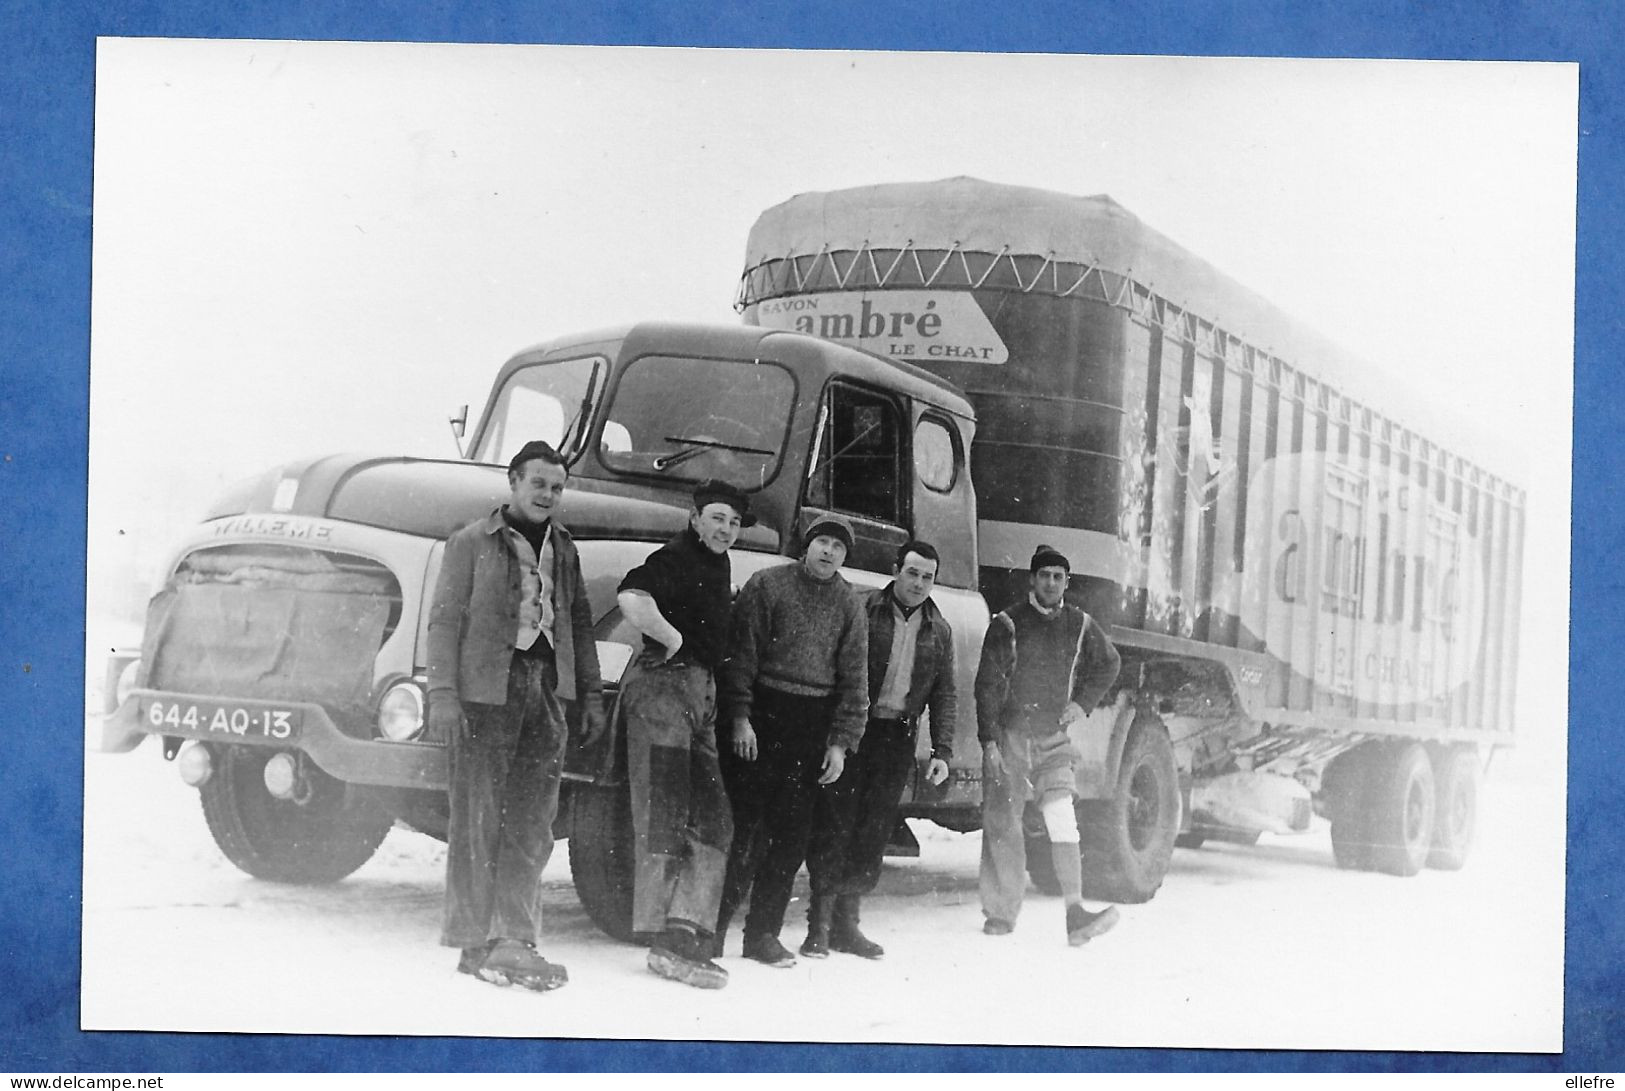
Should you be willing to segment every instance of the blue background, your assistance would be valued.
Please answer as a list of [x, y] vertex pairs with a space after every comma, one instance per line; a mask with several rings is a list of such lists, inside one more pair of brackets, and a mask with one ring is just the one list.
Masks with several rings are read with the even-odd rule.
[[[571, 2], [247, 3], [232, 11], [178, 2], [0, 4], [0, 650], [0, 739], [0, 844], [6, 845], [0, 896], [0, 1072], [274, 1070], [990, 1070], [1503, 1070], [1573, 1072], [1625, 1070], [1625, 911], [1616, 837], [1625, 827], [1625, 803], [1613, 783], [1623, 755], [1605, 675], [1618, 666], [1606, 653], [1625, 642], [1619, 578], [1607, 563], [1622, 552], [1619, 376], [1614, 366], [1622, 339], [1622, 76], [1625, 9], [1618, 3], [1227, 2], [1084, 3], [906, 3], [889, 0], [789, 5]], [[1563, 1056], [954, 1047], [806, 1046], [82, 1033], [78, 1028], [85, 512], [87, 463], [94, 44], [97, 35], [1191, 54], [1212, 55], [1576, 61], [1581, 63], [1566, 989], [1565, 1052]]]

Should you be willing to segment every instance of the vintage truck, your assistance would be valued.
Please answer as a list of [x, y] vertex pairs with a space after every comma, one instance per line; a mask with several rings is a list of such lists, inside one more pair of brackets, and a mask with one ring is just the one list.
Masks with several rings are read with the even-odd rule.
[[[445, 836], [444, 743], [424, 733], [425, 623], [445, 536], [504, 500], [506, 459], [528, 438], [553, 440], [572, 464], [562, 517], [578, 540], [610, 695], [636, 641], [615, 607], [617, 580], [683, 523], [693, 482], [721, 476], [750, 490], [760, 519], [734, 549], [734, 580], [791, 559], [802, 528], [828, 510], [846, 514], [858, 530], [846, 572], [859, 585], [881, 584], [896, 546], [913, 534], [942, 551], [936, 599], [954, 625], [964, 703], [951, 779], [938, 789], [916, 776], [903, 811], [963, 831], [979, 826], [980, 751], [968, 697], [989, 613], [1024, 594], [1025, 560], [1042, 540], [1073, 557], [1073, 597], [1109, 626], [1125, 660], [1118, 685], [1075, 731], [1086, 881], [1097, 898], [1143, 901], [1158, 891], [1175, 845], [1306, 830], [1316, 809], [1329, 816], [1338, 863], [1399, 873], [1463, 865], [1472, 839], [1480, 772], [1492, 749], [1511, 743], [1523, 505], [1517, 488], [1348, 390], [1345, 358], [1112, 203], [962, 180], [800, 196], [763, 214], [752, 233], [738, 296], [742, 327], [652, 323], [558, 338], [518, 354], [500, 370], [462, 460], [334, 455], [278, 467], [224, 495], [173, 551], [138, 649], [109, 660], [103, 749], [129, 751], [150, 734], [199, 793], [208, 827], [226, 856], [251, 875], [287, 882], [334, 882], [367, 861], [394, 823]], [[594, 750], [572, 747], [559, 823], [582, 904], [600, 928], [630, 938], [630, 825], [621, 741], [614, 731]], [[1049, 889], [1048, 852], [1029, 852], [1036, 883]]]

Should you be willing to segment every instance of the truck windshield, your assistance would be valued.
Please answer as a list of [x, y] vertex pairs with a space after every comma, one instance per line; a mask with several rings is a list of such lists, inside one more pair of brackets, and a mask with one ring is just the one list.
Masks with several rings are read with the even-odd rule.
[[477, 461], [505, 465], [525, 442], [538, 439], [547, 441], [559, 451], [567, 463], [575, 460], [592, 415], [592, 407], [602, 392], [608, 363], [601, 356], [526, 366], [513, 372], [500, 392], [472, 457]]
[[693, 480], [721, 478], [748, 489], [764, 485], [777, 471], [795, 395], [795, 382], [789, 372], [773, 364], [653, 355], [636, 359], [625, 370], [606, 413], [599, 448], [600, 461], [611, 471]]

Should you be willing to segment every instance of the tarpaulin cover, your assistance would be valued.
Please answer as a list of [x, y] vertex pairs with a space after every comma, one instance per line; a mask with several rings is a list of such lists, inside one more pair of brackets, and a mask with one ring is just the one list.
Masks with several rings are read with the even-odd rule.
[[[960, 177], [931, 182], [900, 183], [800, 194], [761, 213], [748, 235], [745, 271], [766, 263], [827, 252], [906, 249], [1028, 255], [1091, 266], [1132, 279], [1157, 295], [1265, 351], [1452, 451], [1504, 476], [1517, 472], [1502, 443], [1466, 421], [1442, 421], [1432, 403], [1406, 390], [1402, 381], [1353, 355], [1152, 228], [1107, 195], [1079, 196]], [[1388, 371], [1415, 363], [1396, 359]]]
[[[173, 582], [150, 602], [142, 657], [146, 686], [178, 692], [229, 697], [315, 701], [336, 712], [365, 716], [369, 711], [373, 665], [393, 603], [386, 595], [270, 585], [258, 582]], [[332, 582], [332, 576], [316, 576], [323, 582]]]

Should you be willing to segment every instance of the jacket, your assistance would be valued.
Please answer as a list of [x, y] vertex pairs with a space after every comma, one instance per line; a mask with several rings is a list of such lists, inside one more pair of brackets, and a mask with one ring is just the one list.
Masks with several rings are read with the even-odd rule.
[[[975, 696], [979, 739], [984, 743], [998, 740], [1002, 731], [1013, 730], [1042, 735], [1061, 729], [1055, 715], [1069, 702], [1078, 704], [1086, 713], [1094, 708], [1115, 682], [1121, 667], [1121, 657], [1097, 621], [1080, 608], [1065, 602], [1056, 616], [1049, 620], [1029, 602], [1022, 602], [994, 616], [987, 629], [975, 683]], [[1015, 692], [1019, 687], [1012, 684], [1018, 668], [1017, 618], [1024, 624], [1055, 625], [1049, 636], [1066, 647], [1063, 663], [1070, 663], [1068, 672], [1043, 680], [1042, 692]]]
[[[934, 602], [928, 597], [921, 606], [922, 618], [904, 710], [907, 719], [914, 725], [925, 708], [929, 707], [932, 757], [951, 761], [958, 714], [958, 702], [952, 629]], [[878, 700], [888, 667], [895, 629], [895, 613], [892, 607], [892, 584], [865, 594], [865, 606], [868, 618], [868, 680], [871, 711]]]
[[[448, 691], [460, 700], [497, 705], [506, 703], [508, 675], [519, 624], [522, 567], [504, 540], [501, 508], [455, 532], [447, 542], [430, 611], [427, 638], [428, 687], [431, 694]], [[556, 693], [562, 700], [600, 702], [602, 685], [590, 606], [580, 568], [579, 554], [569, 533], [554, 519], [552, 526], [553, 560], [553, 643], [558, 679]]]

